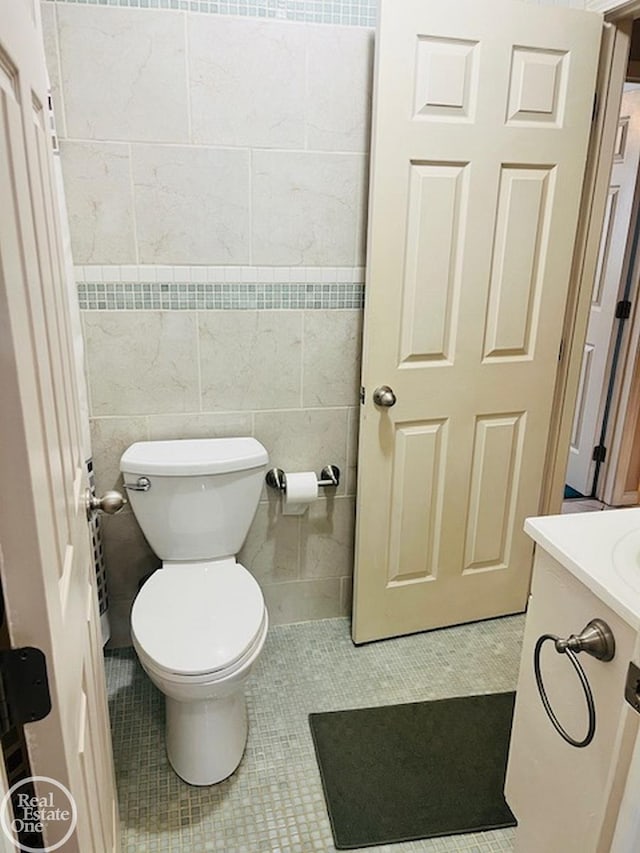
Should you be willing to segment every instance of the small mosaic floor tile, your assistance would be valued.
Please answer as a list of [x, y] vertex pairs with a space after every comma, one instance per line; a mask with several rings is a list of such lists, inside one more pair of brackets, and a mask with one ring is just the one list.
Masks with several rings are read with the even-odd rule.
[[[168, 764], [164, 747], [164, 699], [141, 670], [132, 648], [107, 652], [106, 667], [124, 853], [204, 853], [330, 853], [335, 850], [307, 720], [308, 713], [512, 690], [517, 681], [524, 617], [514, 616], [354, 647], [346, 618], [273, 627], [248, 685], [249, 739], [241, 767], [225, 782], [206, 788], [191, 787], [178, 778]], [[373, 853], [499, 853], [513, 850], [513, 829], [366, 848]]]

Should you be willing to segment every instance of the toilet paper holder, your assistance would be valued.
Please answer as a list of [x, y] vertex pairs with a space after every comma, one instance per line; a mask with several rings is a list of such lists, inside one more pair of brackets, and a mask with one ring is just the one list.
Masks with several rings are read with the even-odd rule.
[[[340, 469], [335, 465], [325, 465], [322, 469], [318, 478], [318, 487], [335, 487], [339, 486], [340, 480]], [[286, 490], [286, 474], [281, 468], [272, 468], [267, 473], [265, 477], [266, 484], [270, 487], [285, 492]]]

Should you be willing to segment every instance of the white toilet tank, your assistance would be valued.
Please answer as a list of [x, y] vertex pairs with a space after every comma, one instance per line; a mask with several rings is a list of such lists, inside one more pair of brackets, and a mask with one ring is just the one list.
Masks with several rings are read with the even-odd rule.
[[164, 561], [182, 561], [216, 559], [236, 555], [243, 544], [256, 511], [268, 458], [267, 450], [254, 438], [219, 438], [184, 440], [137, 442], [130, 446], [121, 457], [120, 467], [125, 484], [132, 486], [150, 484], [146, 491], [127, 488], [127, 496], [140, 526], [153, 551]]

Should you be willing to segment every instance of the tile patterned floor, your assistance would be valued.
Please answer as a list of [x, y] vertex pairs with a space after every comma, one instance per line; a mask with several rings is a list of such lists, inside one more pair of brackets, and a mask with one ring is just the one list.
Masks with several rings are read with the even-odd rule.
[[614, 509], [595, 499], [587, 498], [583, 499], [575, 499], [565, 500], [562, 505], [562, 514], [567, 514], [589, 512], [600, 511], [610, 509]]
[[[169, 767], [164, 750], [163, 698], [145, 677], [131, 649], [108, 652], [106, 663], [123, 839], [123, 853], [159, 853], [164, 850], [197, 853], [319, 853], [335, 851], [307, 721], [308, 712], [407, 702], [515, 689], [524, 617], [510, 617], [357, 647], [351, 643], [347, 619], [334, 619], [272, 628], [247, 690], [251, 734], [242, 764], [230, 779], [212, 788], [192, 788], [181, 781]], [[513, 829], [368, 848], [373, 853], [494, 853], [513, 850]]]

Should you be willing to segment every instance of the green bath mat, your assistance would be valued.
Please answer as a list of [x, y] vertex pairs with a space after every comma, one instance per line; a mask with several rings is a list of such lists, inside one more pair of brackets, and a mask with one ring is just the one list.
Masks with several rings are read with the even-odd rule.
[[503, 790], [515, 695], [511, 692], [353, 710], [310, 714], [309, 720], [336, 847], [347, 849], [514, 826], [516, 821], [504, 798]]

